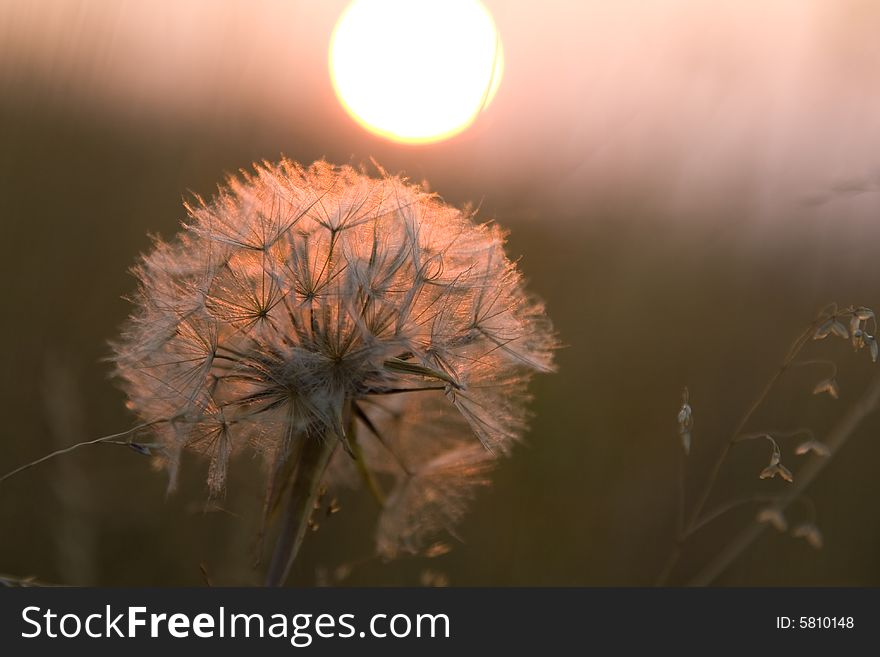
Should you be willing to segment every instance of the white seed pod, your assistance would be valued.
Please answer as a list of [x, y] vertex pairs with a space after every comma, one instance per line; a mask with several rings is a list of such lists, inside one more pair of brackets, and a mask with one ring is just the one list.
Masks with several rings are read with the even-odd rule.
[[284, 160], [229, 179], [214, 200], [189, 203], [185, 229], [169, 242], [158, 242], [134, 270], [140, 282], [133, 313], [114, 347], [116, 373], [128, 398], [128, 407], [155, 430], [162, 460], [173, 471], [182, 450], [198, 452], [210, 460], [208, 485], [213, 495], [223, 494], [230, 458], [246, 449], [265, 457], [270, 498], [274, 479], [296, 457], [304, 440], [336, 440], [340, 444], [325, 476], [327, 486], [342, 481], [355, 449], [363, 456], [364, 472], [379, 472], [395, 485], [380, 521], [378, 542], [384, 554], [419, 550], [425, 534], [450, 527], [464, 513], [464, 505], [476, 486], [484, 484], [493, 459], [508, 452], [526, 428], [527, 383], [534, 373], [551, 371], [557, 341], [541, 302], [526, 291], [520, 272], [504, 253], [504, 232], [396, 177], [371, 178], [349, 167], [334, 167], [322, 161], [308, 167]]

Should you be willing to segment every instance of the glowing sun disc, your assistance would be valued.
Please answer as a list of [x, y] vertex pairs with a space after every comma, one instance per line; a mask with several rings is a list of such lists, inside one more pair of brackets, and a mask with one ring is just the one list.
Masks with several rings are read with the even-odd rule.
[[336, 93], [346, 111], [369, 131], [398, 142], [425, 143], [446, 139], [466, 129], [489, 104], [499, 85], [503, 68], [501, 41], [489, 11], [478, 0], [354, 0], [338, 20], [331, 39], [329, 61], [331, 78]]

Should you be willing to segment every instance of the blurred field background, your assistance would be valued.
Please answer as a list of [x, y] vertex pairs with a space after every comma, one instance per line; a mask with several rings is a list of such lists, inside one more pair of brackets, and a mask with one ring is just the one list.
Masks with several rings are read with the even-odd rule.
[[[547, 305], [567, 347], [559, 355], [560, 373], [536, 381], [533, 430], [478, 498], [448, 555], [383, 563], [371, 558], [372, 500], [351, 498], [308, 539], [292, 581], [305, 586], [329, 580], [340, 563], [352, 565], [343, 584], [418, 585], [440, 574], [452, 585], [650, 585], [672, 546], [679, 442], [675, 420], [683, 385], [690, 389], [696, 424], [688, 485], [692, 500], [707, 467], [796, 334], [829, 302], [880, 307], [880, 5], [869, 0], [737, 2], [488, 2], [505, 44], [506, 73], [493, 104], [470, 130], [447, 142], [420, 147], [394, 145], [367, 134], [347, 118], [333, 96], [325, 65], [330, 31], [345, 2], [263, 1], [102, 2], [0, 1], [0, 226], [3, 374], [0, 384], [0, 473], [66, 445], [127, 428], [132, 422], [102, 360], [129, 306], [121, 297], [135, 287], [127, 270], [149, 245], [148, 232], [169, 237], [176, 231], [189, 190], [209, 196], [223, 176], [262, 158], [370, 163], [428, 182], [449, 202], [479, 204], [481, 216], [510, 228], [510, 249]], [[0, 572], [68, 584], [129, 585], [200, 585], [204, 569], [214, 584], [250, 583], [260, 469], [244, 458], [233, 469], [224, 511], [205, 512], [204, 462], [185, 461], [181, 489], [166, 499], [166, 477], [135, 451], [101, 444], [64, 456], [0, 484]], [[826, 544], [822, 551], [769, 531], [719, 580], [724, 585], [880, 585], [880, 479], [880, 413], [864, 424], [809, 491]], [[751, 428], [812, 426], [819, 438], [880, 370], [842, 342], [826, 343], [809, 353], [838, 358], [841, 399], [810, 396], [817, 374], [799, 371], [785, 380]], [[719, 502], [744, 489], [778, 491], [783, 482], [756, 480], [768, 457], [764, 446], [744, 445], [720, 480]], [[747, 508], [711, 525], [685, 557], [683, 572], [706, 561], [755, 513]]]

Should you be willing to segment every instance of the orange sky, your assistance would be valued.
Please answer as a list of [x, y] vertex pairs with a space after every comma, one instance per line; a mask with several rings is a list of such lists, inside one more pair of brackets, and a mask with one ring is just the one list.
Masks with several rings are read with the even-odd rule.
[[46, 102], [93, 116], [112, 115], [146, 132], [160, 122], [193, 123], [222, 135], [229, 125], [249, 122], [280, 141], [306, 133], [326, 144], [325, 155], [341, 161], [378, 155], [391, 168], [412, 168], [414, 160], [453, 168], [477, 190], [516, 185], [548, 200], [586, 197], [610, 187], [638, 184], [639, 189], [658, 189], [671, 206], [692, 204], [732, 185], [747, 191], [758, 214], [772, 215], [777, 205], [845, 181], [880, 176], [880, 4], [867, 0], [769, 0], [762, 2], [688, 0], [553, 2], [487, 1], [503, 38], [506, 60], [505, 79], [493, 105], [469, 131], [432, 152], [385, 144], [356, 127], [337, 105], [325, 68], [330, 31], [345, 1], [262, 0], [104, 1], [58, 0], [48, 3], [8, 0], [0, 6], [0, 89], [8, 98], [36, 88], [48, 94]]

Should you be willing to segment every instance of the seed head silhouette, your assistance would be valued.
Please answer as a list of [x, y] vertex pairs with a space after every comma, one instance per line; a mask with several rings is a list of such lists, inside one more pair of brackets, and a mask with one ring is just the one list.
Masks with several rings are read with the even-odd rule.
[[456, 524], [477, 487], [487, 483], [492, 463], [522, 435], [527, 421], [528, 383], [533, 373], [551, 371], [557, 341], [541, 302], [527, 292], [518, 269], [504, 253], [504, 232], [495, 225], [478, 223], [471, 211], [455, 209], [417, 186], [382, 172], [380, 178], [320, 161], [308, 167], [286, 160], [229, 178], [213, 200], [189, 203], [184, 229], [171, 242], [158, 241], [134, 269], [139, 282], [133, 312], [114, 347], [115, 372], [128, 397], [128, 406], [156, 433], [157, 457], [169, 470], [173, 487], [183, 449], [201, 453], [209, 459], [208, 487], [212, 496], [224, 495], [230, 458], [245, 449], [259, 452], [267, 466], [265, 518], [284, 516], [267, 582], [282, 583], [296, 553], [319, 491], [362, 479], [382, 504], [376, 539], [378, 552], [389, 557], [422, 549], [429, 537]]

